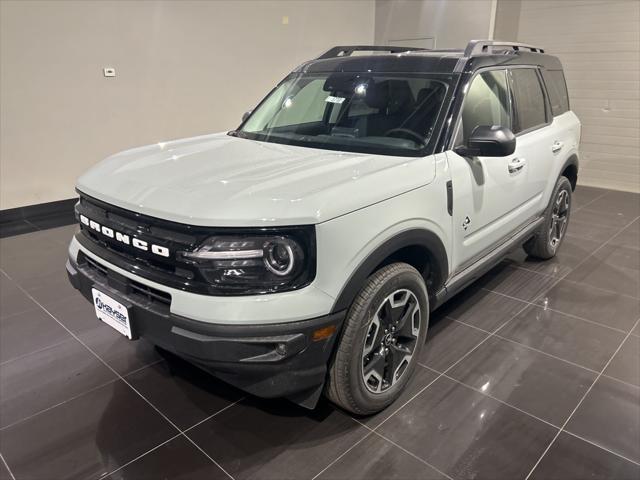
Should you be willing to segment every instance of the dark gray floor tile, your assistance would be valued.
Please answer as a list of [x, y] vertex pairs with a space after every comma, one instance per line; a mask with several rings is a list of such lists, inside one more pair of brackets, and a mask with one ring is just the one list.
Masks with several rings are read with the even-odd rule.
[[495, 330], [502, 325], [525, 307], [526, 303], [518, 300], [506, 297], [502, 295], [485, 290], [477, 286], [473, 285], [451, 299], [450, 302], [442, 307], [448, 317], [458, 320], [465, 323], [490, 332]]
[[9, 471], [3, 462], [0, 459], [0, 480], [13, 480], [11, 473]]
[[638, 336], [640, 336], [640, 323], [638, 323], [632, 331], [632, 334]]
[[23, 292], [19, 289], [15, 283], [0, 273], [0, 319], [4, 318], [30, 310], [38, 310], [41, 308]]
[[486, 394], [499, 399], [558, 426], [562, 425], [594, 380], [598, 374], [569, 364], [514, 343], [494, 337], [493, 336], [446, 374]]
[[345, 414], [323, 401], [315, 411], [304, 410], [284, 400], [272, 401], [251, 398], [237, 404], [189, 431], [188, 435], [237, 480], [252, 478], [289, 479], [312, 478], [347, 449], [366, 435], [367, 430]]
[[564, 432], [562, 432], [531, 475], [530, 480], [608, 480], [612, 479], [621, 480], [637, 480], [640, 476], [640, 467], [618, 456]]
[[4, 362], [36, 351], [58, 343], [70, 337], [69, 333], [43, 310], [39, 308], [35, 310], [31, 310], [4, 318], [0, 320], [0, 362]]
[[80, 229], [78, 223], [73, 223], [75, 224], [48, 229], [49, 238], [67, 247], [70, 243], [73, 237]]
[[123, 382], [118, 380], [25, 421], [1, 431], [2, 452], [17, 478], [33, 479], [96, 478], [125, 464], [176, 434], [176, 430]]
[[324, 480], [378, 479], [383, 480], [401, 479], [444, 480], [446, 476], [375, 434], [372, 434], [354, 448], [319, 476], [318, 478]]
[[64, 265], [61, 264], [58, 270], [52, 273], [29, 278], [19, 281], [20, 286], [30, 295], [33, 297], [34, 301], [46, 308], [64, 299], [68, 299], [73, 296], [79, 295], [78, 291], [74, 289], [66, 277], [66, 273], [64, 269]]
[[636, 220], [635, 222], [623, 230], [610, 240], [609, 244], [613, 245], [626, 247], [634, 249], [640, 249], [640, 220]]
[[596, 371], [601, 371], [620, 344], [624, 338], [625, 334], [608, 328], [536, 306], [530, 306], [507, 325], [498, 331], [496, 334]]
[[[599, 225], [591, 223], [583, 223], [571, 217], [566, 233], [567, 237], [573, 238], [577, 241], [586, 240], [594, 241], [601, 244], [610, 240], [619, 230], [619, 228], [613, 228], [606, 226]], [[561, 251], [564, 249], [562, 246]]]
[[80, 334], [94, 329], [103, 324], [97, 319], [93, 304], [76, 291], [74, 295], [68, 298], [62, 299], [47, 306], [47, 310], [60, 322], [71, 331], [76, 334]]
[[35, 278], [44, 276], [55, 273], [59, 274], [59, 279], [62, 280], [62, 274], [66, 274], [64, 268], [66, 260], [66, 251], [62, 246], [52, 242], [41, 251], [26, 254], [14, 255], [8, 255], [2, 254], [2, 268], [8, 276], [21, 285]]
[[636, 249], [611, 245], [605, 245], [569, 274], [566, 279], [596, 287], [640, 298], [640, 256]]
[[438, 375], [432, 371], [418, 365], [414, 373], [406, 388], [397, 400], [391, 405], [378, 414], [362, 417], [358, 417], [358, 421], [366, 425], [370, 428], [375, 428], [393, 414], [393, 412], [403, 405], [419, 392], [432, 382]]
[[161, 359], [153, 345], [142, 339], [131, 341], [108, 325], [97, 319], [93, 305], [77, 292], [73, 296], [53, 304], [47, 307], [56, 319], [75, 334], [90, 348], [121, 375], [125, 375]]
[[105, 366], [72, 337], [70, 339], [51, 347], [0, 365], [0, 390], [2, 394], [0, 401], [0, 426], [4, 427], [57, 404], [117, 378], [115, 374]]
[[211, 375], [181, 359], [167, 354], [167, 360], [136, 372], [126, 377], [127, 381], [140, 392], [179, 427], [185, 429], [191, 426], [226, 407], [244, 396], [242, 392], [217, 379]]
[[477, 281], [478, 285], [492, 291], [513, 297], [520, 300], [529, 301], [533, 301], [545, 291], [551, 287], [558, 279], [552, 276], [538, 273], [510, 266], [506, 263], [502, 263]]
[[79, 339], [90, 348], [104, 361], [121, 375], [124, 375], [160, 360], [160, 356], [153, 345], [142, 338], [134, 341], [130, 340], [109, 326], [103, 323], [98, 323], [95, 328], [79, 334]]
[[567, 425], [565, 429], [609, 450], [617, 453], [636, 462], [640, 462], [640, 388], [602, 376], [596, 383]]
[[629, 336], [606, 369], [604, 374], [635, 385], [640, 386], [640, 337], [633, 336]]
[[605, 195], [593, 201], [588, 207], [591, 210], [602, 212], [612, 215], [622, 215], [628, 217], [636, 217], [640, 215], [640, 194], [631, 192], [613, 191], [608, 191]]
[[179, 436], [149, 453], [122, 468], [105, 478], [112, 480], [156, 480], [160, 479], [183, 480], [204, 479], [219, 480], [230, 480], [227, 475], [189, 441], [183, 436]]
[[571, 221], [577, 221], [581, 223], [586, 223], [593, 224], [605, 227], [610, 227], [612, 230], [612, 235], [625, 227], [634, 220], [635, 216], [628, 215], [618, 212], [610, 212], [592, 209], [592, 203], [583, 208], [571, 213]]
[[628, 332], [640, 316], [640, 300], [614, 292], [600, 289], [583, 284], [562, 280], [548, 291], [538, 300], [538, 304], [567, 314], [576, 316]]
[[0, 266], [6, 273], [10, 277], [18, 283], [36, 277], [42, 276], [56, 272], [66, 275], [64, 268], [68, 254], [68, 247], [60, 243], [50, 239], [47, 231], [39, 231], [27, 234], [0, 239]]
[[580, 208], [589, 203], [594, 201], [597, 198], [602, 196], [608, 192], [608, 190], [595, 187], [591, 187], [579, 185], [573, 193], [572, 198], [573, 208], [576, 209]]
[[427, 341], [420, 355], [419, 362], [439, 372], [443, 372], [456, 362], [488, 336], [488, 334], [476, 329], [454, 321], [448, 318], [440, 319], [435, 325], [431, 326], [427, 333]]
[[380, 427], [380, 433], [450, 476], [454, 478], [495, 479], [507, 479], [524, 478], [531, 469], [555, 434], [557, 429], [486, 396], [446, 378], [441, 378]]
[[547, 260], [542, 260], [527, 256], [523, 249], [519, 249], [509, 255], [507, 261], [510, 265], [519, 267], [539, 273], [559, 277], [567, 275], [589, 255], [595, 251], [601, 244], [601, 242], [574, 237], [566, 236], [555, 257]]

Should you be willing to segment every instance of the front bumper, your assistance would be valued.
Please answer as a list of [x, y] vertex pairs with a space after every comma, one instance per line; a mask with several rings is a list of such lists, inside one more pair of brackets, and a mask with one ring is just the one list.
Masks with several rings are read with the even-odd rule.
[[[293, 322], [247, 325], [215, 324], [191, 319], [171, 313], [169, 306], [170, 298], [156, 296], [152, 289], [144, 289], [142, 285], [83, 255], [79, 255], [76, 260], [71, 257], [67, 263], [67, 271], [70, 282], [92, 303], [92, 288], [99, 289], [127, 306], [134, 338], [141, 337], [192, 362], [232, 385], [260, 397], [286, 397], [308, 408], [314, 407], [322, 391], [331, 354], [344, 317], [344, 312]], [[327, 337], [314, 339], [314, 333], [331, 331], [335, 326], [335, 331]]]

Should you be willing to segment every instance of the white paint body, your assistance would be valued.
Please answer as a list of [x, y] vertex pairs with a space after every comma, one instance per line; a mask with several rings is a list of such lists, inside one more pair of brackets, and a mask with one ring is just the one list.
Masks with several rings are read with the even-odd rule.
[[[447, 250], [449, 275], [456, 273], [473, 258], [490, 248], [527, 220], [544, 210], [566, 159], [578, 152], [579, 122], [573, 112], [567, 112], [543, 128], [518, 136], [515, 154], [506, 157], [466, 159], [450, 151], [424, 157], [402, 157], [329, 151], [253, 141], [217, 134], [134, 149], [108, 158], [78, 180], [79, 190], [102, 201], [147, 215], [187, 224], [207, 226], [277, 226], [311, 224], [316, 226], [317, 254], [317, 274], [311, 285], [296, 291], [254, 296], [210, 296], [176, 290], [129, 273], [87, 251], [74, 239], [70, 246], [70, 255], [75, 261], [79, 250], [120, 274], [170, 294], [172, 313], [201, 321], [222, 324], [253, 324], [286, 322], [318, 317], [330, 313], [339, 294], [356, 268], [378, 247], [397, 234], [410, 229], [423, 229], [436, 233]], [[516, 174], [508, 174], [508, 163], [517, 157], [526, 157], [526, 165]], [[453, 217], [447, 213], [446, 183], [453, 181]], [[553, 142], [563, 142], [563, 149], [552, 153]], [[461, 225], [467, 216], [471, 220], [466, 231]]]

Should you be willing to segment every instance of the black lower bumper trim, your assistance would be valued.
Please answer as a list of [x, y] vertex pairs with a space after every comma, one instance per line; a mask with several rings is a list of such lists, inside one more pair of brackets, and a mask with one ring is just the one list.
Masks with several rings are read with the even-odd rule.
[[[314, 407], [325, 380], [329, 360], [344, 317], [344, 312], [302, 321], [273, 324], [240, 325], [212, 324], [172, 314], [167, 305], [152, 298], [138, 295], [134, 289], [128, 288], [126, 278], [102, 266], [99, 270], [95, 268], [95, 262], [88, 263], [68, 261], [67, 270], [70, 281], [89, 301], [93, 303], [92, 288], [100, 290], [130, 307], [129, 315], [134, 338], [141, 337], [200, 366], [219, 378], [254, 395], [267, 398], [288, 397], [309, 408]], [[321, 328], [336, 326], [334, 334], [314, 342], [313, 334]]]

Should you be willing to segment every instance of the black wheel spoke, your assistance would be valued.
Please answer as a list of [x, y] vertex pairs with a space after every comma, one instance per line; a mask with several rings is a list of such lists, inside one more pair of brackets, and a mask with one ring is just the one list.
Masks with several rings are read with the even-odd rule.
[[373, 372], [377, 373], [382, 379], [384, 377], [385, 365], [386, 363], [385, 356], [377, 352], [371, 355], [370, 360], [364, 367], [365, 378]]
[[411, 301], [407, 303], [406, 308], [402, 316], [397, 323], [395, 328], [399, 335], [408, 336], [412, 335], [413, 324], [413, 320], [415, 309], [416, 303]]
[[369, 390], [375, 393], [379, 393], [391, 387], [404, 373], [408, 366], [416, 345], [417, 334], [416, 330], [420, 328], [420, 311], [417, 298], [410, 290], [402, 289], [394, 292], [385, 298], [370, 321], [363, 349], [362, 368], [362, 374], [365, 384]]

